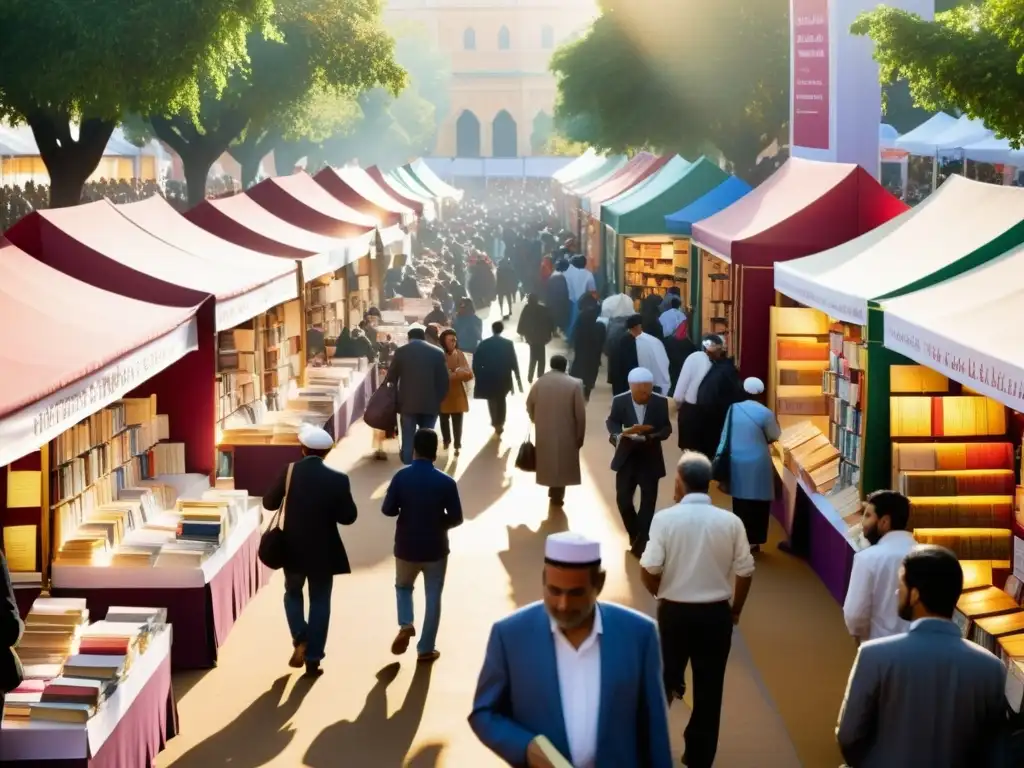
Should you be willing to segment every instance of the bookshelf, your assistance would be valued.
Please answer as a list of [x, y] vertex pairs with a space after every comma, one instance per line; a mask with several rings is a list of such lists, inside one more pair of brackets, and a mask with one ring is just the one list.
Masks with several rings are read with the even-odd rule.
[[218, 423], [222, 423], [233, 414], [246, 407], [251, 407], [254, 403], [262, 398], [261, 380], [257, 369], [258, 364], [256, 342], [258, 331], [259, 319], [255, 318], [237, 328], [219, 333], [217, 339], [217, 382], [218, 404], [217, 417]]
[[687, 296], [689, 264], [689, 238], [666, 239], [659, 237], [626, 237], [623, 250], [624, 292], [633, 299], [635, 308], [639, 309], [642, 299], [654, 292], [662, 296], [672, 287], [679, 287], [681, 296]]
[[1014, 445], [1008, 440], [1007, 408], [985, 396], [951, 393], [949, 381], [943, 376], [920, 365], [891, 366], [890, 377], [890, 418], [892, 487], [909, 496], [911, 503], [911, 523], [917, 541], [949, 547], [963, 561], [979, 561], [997, 571], [1009, 569], [1012, 546], [1012, 525], [1018, 492]]
[[767, 385], [767, 406], [775, 412], [782, 429], [804, 422], [810, 422], [823, 432], [828, 430], [828, 411], [821, 387], [822, 375], [828, 368], [828, 343], [829, 321], [825, 314], [814, 309], [795, 307], [770, 307], [769, 334], [770, 338], [769, 361], [770, 376]]
[[822, 373], [822, 390], [825, 395], [829, 419], [829, 440], [840, 452], [839, 485], [845, 487], [859, 484], [863, 460], [864, 412], [867, 389], [866, 350], [860, 326], [838, 323], [830, 327], [828, 337], [828, 369]]
[[731, 338], [734, 324], [734, 309], [732, 294], [730, 265], [703, 250], [701, 250], [701, 319], [702, 323], [701, 336], [712, 333], [722, 336], [726, 343], [727, 350], [733, 347]]

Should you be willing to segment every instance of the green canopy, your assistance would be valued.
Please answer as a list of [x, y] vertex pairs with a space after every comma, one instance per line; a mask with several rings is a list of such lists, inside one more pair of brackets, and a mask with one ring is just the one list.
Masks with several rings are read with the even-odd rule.
[[461, 200], [463, 192], [451, 186], [438, 177], [428, 165], [421, 158], [402, 167], [419, 185], [433, 193], [436, 197], [444, 199]]
[[573, 195], [577, 194], [577, 190], [581, 190], [589, 188], [596, 182], [610, 177], [626, 164], [626, 158], [620, 154], [612, 157], [605, 158], [601, 164], [566, 184], [564, 188], [567, 194]]
[[692, 164], [676, 155], [651, 179], [603, 206], [601, 214], [601, 221], [621, 235], [653, 235], [666, 233], [665, 216], [691, 204], [724, 182], [728, 177], [727, 173], [705, 157], [700, 158]]
[[432, 201], [436, 201], [441, 197], [427, 189], [409, 172], [404, 168], [400, 167], [392, 170], [389, 174], [412, 192], [417, 197]]

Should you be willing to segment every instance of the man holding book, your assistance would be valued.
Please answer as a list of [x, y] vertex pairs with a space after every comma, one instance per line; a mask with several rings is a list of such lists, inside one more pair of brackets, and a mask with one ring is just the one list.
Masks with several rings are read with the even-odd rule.
[[605, 582], [599, 543], [568, 531], [547, 537], [543, 575], [544, 601], [529, 605], [493, 625], [469, 723], [482, 742], [508, 764], [530, 768], [669, 768], [672, 764], [658, 637], [654, 622], [635, 611], [597, 600]]
[[897, 609], [897, 590], [903, 559], [917, 545], [913, 534], [907, 530], [910, 514], [910, 500], [896, 491], [882, 490], [869, 495], [864, 505], [862, 526], [864, 537], [872, 546], [855, 554], [844, 609], [844, 616], [849, 633], [860, 643], [905, 632], [909, 629], [909, 623], [899, 617]]

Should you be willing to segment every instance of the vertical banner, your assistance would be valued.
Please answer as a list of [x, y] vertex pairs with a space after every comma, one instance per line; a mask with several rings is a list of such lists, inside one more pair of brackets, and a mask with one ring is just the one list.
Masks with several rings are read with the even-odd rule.
[[825, 151], [830, 150], [830, 67], [829, 0], [791, 0], [792, 82], [791, 86], [792, 110], [792, 146]]

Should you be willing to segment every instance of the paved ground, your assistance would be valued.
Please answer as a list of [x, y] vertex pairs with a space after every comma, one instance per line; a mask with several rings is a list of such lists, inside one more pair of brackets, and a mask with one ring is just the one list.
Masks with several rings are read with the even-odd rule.
[[[527, 426], [523, 396], [512, 399], [504, 442], [491, 438], [485, 403], [472, 404], [461, 458], [441, 463], [458, 479], [468, 521], [454, 532], [438, 646], [443, 656], [432, 668], [417, 669], [412, 652], [396, 664], [388, 649], [396, 627], [392, 558], [393, 522], [380, 515], [379, 506], [391, 474], [399, 467], [394, 445], [389, 462], [370, 461], [370, 433], [360, 424], [331, 456], [330, 463], [350, 473], [361, 517], [343, 534], [355, 573], [336, 580], [325, 676], [310, 685], [287, 668], [290, 643], [281, 607], [281, 574], [248, 606], [222, 651], [219, 668], [204, 674], [176, 676], [182, 732], [159, 758], [161, 768], [304, 766], [312, 768], [487, 768], [501, 763], [478, 743], [466, 723], [489, 626], [509, 611], [539, 598], [543, 541], [549, 532], [570, 528], [598, 538], [603, 542], [609, 579], [604, 598], [652, 612], [653, 602], [640, 586], [637, 563], [625, 554], [626, 540], [614, 506], [614, 484], [603, 424], [611, 397], [606, 384], [598, 389], [588, 407], [588, 440], [583, 452], [583, 486], [568, 491], [564, 514], [549, 516], [545, 490], [511, 466]], [[854, 648], [843, 630], [841, 611], [807, 567], [771, 548], [762, 556], [742, 625], [735, 635], [727, 680], [718, 767], [725, 768], [830, 768], [841, 763], [832, 732]], [[677, 753], [689, 709], [678, 703], [670, 714]], [[672, 482], [662, 483], [659, 507], [671, 504]], [[665, 459], [674, 463], [678, 453], [673, 441]], [[422, 592], [417, 591], [417, 614], [422, 615]]]

